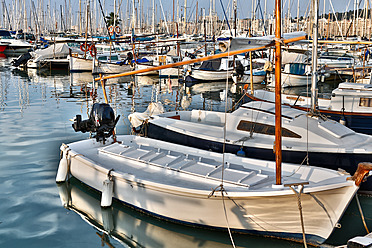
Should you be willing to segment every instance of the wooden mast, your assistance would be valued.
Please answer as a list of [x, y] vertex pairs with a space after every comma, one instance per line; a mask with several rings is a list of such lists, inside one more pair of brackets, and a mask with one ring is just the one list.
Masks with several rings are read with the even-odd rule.
[[282, 141], [281, 105], [281, 0], [275, 0], [275, 14], [276, 18], [275, 41], [275, 104], [275, 149], [276, 171], [276, 185], [282, 185], [281, 174], [282, 152]]

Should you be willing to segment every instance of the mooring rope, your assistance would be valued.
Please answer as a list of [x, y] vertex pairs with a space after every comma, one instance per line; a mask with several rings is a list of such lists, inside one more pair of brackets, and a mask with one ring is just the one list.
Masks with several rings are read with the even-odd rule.
[[369, 230], [366, 223], [362, 209], [360, 203], [359, 199], [357, 194], [355, 194], [355, 196], [357, 203], [359, 211], [360, 212], [363, 224], [367, 232], [368, 235], [369, 231]]
[[299, 213], [300, 211], [300, 216], [302, 232], [303, 237], [304, 247], [307, 248], [306, 237], [305, 233], [305, 229], [303, 217], [301, 201], [301, 195], [304, 187], [302, 186], [304, 185], [299, 185], [299, 192], [296, 191], [293, 184], [290, 187], [291, 189], [295, 194], [297, 198]]

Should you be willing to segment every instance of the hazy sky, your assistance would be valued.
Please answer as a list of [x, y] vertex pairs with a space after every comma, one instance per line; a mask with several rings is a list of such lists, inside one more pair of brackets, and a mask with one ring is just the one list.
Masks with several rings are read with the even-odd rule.
[[[273, 11], [275, 0], [242, 0], [237, 0], [238, 12], [238, 16], [240, 19], [251, 17], [252, 11], [252, 1], [256, 4], [257, 15], [261, 16], [258, 6], [258, 2], [263, 14], [265, 10], [265, 1], [266, 1], [266, 6], [267, 14], [273, 14]], [[56, 9], [59, 11], [61, 4], [64, 9], [65, 2], [68, 7], [69, 2], [71, 2], [72, 11], [76, 17], [79, 11], [79, 0], [5, 0], [9, 9], [17, 2], [21, 2], [25, 1], [28, 6], [33, 2], [37, 8], [38, 4], [50, 5], [52, 9]], [[325, 12], [332, 11], [331, 2], [336, 12], [344, 12], [342, 11], [353, 9], [354, 5], [354, 1], [358, 4], [360, 1], [360, 8], [363, 8], [364, 4], [367, 0], [319, 0], [319, 12], [323, 14], [324, 2], [325, 1]], [[173, 2], [176, 6], [178, 2], [181, 7], [179, 14], [183, 16], [183, 7], [185, 3], [185, 0], [155, 0], [157, 19], [161, 18], [164, 19], [164, 14], [168, 20], [173, 18]], [[283, 14], [288, 14], [288, 3], [291, 7], [291, 15], [296, 17], [297, 11], [298, 1], [300, 6], [299, 11], [300, 15], [304, 15], [308, 10], [310, 0], [287, 0], [282, 0], [282, 10]], [[195, 20], [196, 6], [198, 2], [198, 15], [201, 15], [201, 8], [204, 8], [207, 15], [209, 14], [210, 4], [210, 0], [187, 0], [187, 18], [190, 20]], [[233, 0], [211, 0], [215, 2], [215, 9], [219, 16], [223, 19], [223, 13], [221, 3], [222, 2], [229, 18], [232, 14], [231, 8]], [[91, 0], [91, 8], [95, 8], [95, 2], [98, 9], [98, 17], [102, 16], [98, 4], [101, 1], [102, 4], [106, 13], [111, 12], [114, 8], [114, 0], [96, 0]], [[136, 8], [142, 9], [143, 16], [150, 20], [149, 16], [152, 12], [152, 4], [153, 0], [141, 0], [141, 8], [139, 5], [139, 0], [135, 0], [136, 4]], [[121, 3], [121, 14], [125, 19], [127, 16], [127, 5], [132, 6], [133, 0], [116, 0], [116, 4], [118, 7]], [[86, 2], [86, 0], [81, 0], [82, 4]], [[176, 7], [174, 7], [176, 16], [177, 12]], [[32, 7], [27, 7], [29, 12]], [[2, 6], [1, 9], [3, 13]]]

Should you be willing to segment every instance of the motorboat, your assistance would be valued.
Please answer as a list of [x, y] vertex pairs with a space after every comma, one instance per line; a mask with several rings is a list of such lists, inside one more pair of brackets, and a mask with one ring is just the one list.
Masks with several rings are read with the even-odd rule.
[[[337, 88], [332, 91], [331, 94], [320, 94], [317, 98], [317, 111], [321, 114], [326, 117], [342, 123], [354, 131], [367, 134], [372, 134], [372, 84], [354, 83], [344, 82], [339, 84]], [[297, 95], [289, 94], [282, 94], [282, 104], [284, 104], [300, 110], [309, 111], [311, 104], [311, 97], [305, 93]], [[275, 102], [275, 97], [274, 92], [263, 90], [254, 90], [253, 95], [247, 93], [246, 96], [251, 100]]]
[[[255, 101], [244, 104], [232, 113], [200, 110], [182, 111], [173, 111], [149, 117], [141, 128], [148, 137], [216, 152], [226, 152], [236, 154], [241, 152], [247, 157], [269, 160], [275, 160], [275, 155], [272, 150], [275, 138], [275, 105], [269, 102]], [[307, 161], [313, 165], [334, 169], [342, 168], [347, 171], [354, 172], [359, 162], [372, 160], [372, 136], [358, 133], [333, 120], [329, 120], [320, 116], [308, 114], [307, 112], [282, 105], [282, 161], [300, 164]], [[363, 185], [363, 190], [372, 191], [372, 180], [368, 180], [367, 184]]]
[[33, 47], [33, 45], [23, 40], [20, 40], [13, 38], [10, 32], [6, 30], [0, 30], [0, 42], [4, 43], [8, 43], [8, 45], [4, 51], [5, 54], [10, 55], [18, 55], [26, 53], [30, 51]]

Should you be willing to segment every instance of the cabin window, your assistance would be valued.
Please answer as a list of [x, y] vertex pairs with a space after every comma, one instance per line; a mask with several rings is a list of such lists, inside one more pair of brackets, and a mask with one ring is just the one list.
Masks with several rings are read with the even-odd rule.
[[364, 107], [372, 107], [372, 98], [360, 98], [359, 106]]
[[[275, 126], [247, 121], [241, 120], [237, 128], [238, 130], [251, 132], [253, 129], [253, 133], [257, 133], [269, 135], [275, 135]], [[301, 138], [301, 136], [285, 128], [282, 128], [282, 135], [283, 137], [296, 138]]]
[[97, 60], [102, 61], [106, 61], [107, 60], [107, 56], [101, 56], [97, 58], [99, 59]]

